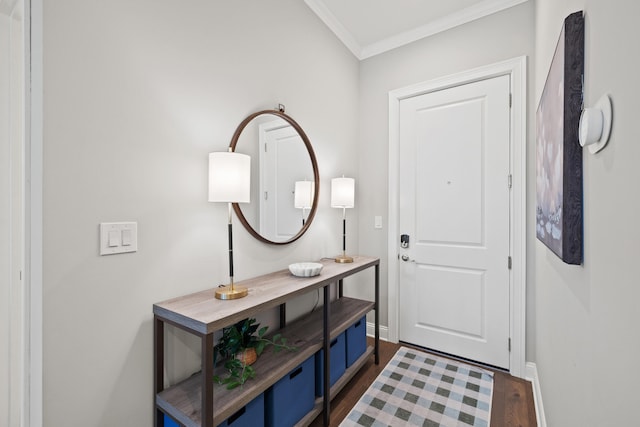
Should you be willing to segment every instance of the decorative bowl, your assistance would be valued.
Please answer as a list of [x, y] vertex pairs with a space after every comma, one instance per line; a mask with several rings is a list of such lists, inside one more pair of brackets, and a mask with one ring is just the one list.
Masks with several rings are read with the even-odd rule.
[[289, 269], [291, 273], [295, 276], [300, 277], [310, 277], [314, 276], [319, 275], [323, 267], [323, 264], [311, 262], [302, 262], [300, 263], [296, 263], [289, 265]]

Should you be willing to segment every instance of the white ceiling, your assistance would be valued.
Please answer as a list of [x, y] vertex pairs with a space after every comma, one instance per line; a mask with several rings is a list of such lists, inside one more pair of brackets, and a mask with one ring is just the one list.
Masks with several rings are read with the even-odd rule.
[[500, 11], [524, 2], [528, 0], [305, 0], [305, 2], [352, 52], [359, 59], [364, 59], [463, 24]]

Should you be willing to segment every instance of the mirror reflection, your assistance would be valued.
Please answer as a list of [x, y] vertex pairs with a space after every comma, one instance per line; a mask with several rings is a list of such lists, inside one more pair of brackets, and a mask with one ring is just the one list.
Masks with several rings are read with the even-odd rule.
[[301, 236], [309, 225], [315, 213], [317, 180], [317, 169], [312, 148], [304, 132], [295, 121], [281, 111], [269, 110], [253, 114], [243, 121], [236, 131], [232, 144], [233, 151], [250, 155], [252, 159], [251, 203], [233, 206], [240, 220], [250, 233], [260, 240], [270, 243], [281, 244], [292, 242]]

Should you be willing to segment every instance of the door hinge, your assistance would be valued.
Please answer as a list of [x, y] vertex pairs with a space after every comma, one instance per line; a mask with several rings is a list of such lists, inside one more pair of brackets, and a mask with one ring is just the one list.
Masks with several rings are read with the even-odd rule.
[[264, 144], [264, 150], [266, 154], [267, 151], [267, 143]]
[[511, 352], [511, 338], [508, 338], [508, 351]]
[[509, 108], [512, 108], [512, 95], [510, 92], [509, 97]]
[[512, 257], [510, 256], [508, 256], [508, 269], [511, 270], [512, 268]]
[[512, 187], [512, 174], [509, 174], [508, 177], [508, 188], [511, 189]]
[[268, 200], [268, 193], [266, 190], [264, 193], [264, 199], [265, 201]]

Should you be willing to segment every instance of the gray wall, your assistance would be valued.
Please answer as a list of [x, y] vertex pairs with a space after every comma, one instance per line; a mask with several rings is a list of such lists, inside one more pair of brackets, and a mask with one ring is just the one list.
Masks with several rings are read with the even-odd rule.
[[[315, 148], [321, 173], [320, 210], [308, 234], [292, 245], [279, 248], [258, 243], [235, 222], [236, 276], [237, 280], [285, 268], [290, 262], [312, 260], [340, 252], [340, 212], [329, 207], [329, 178], [356, 171], [358, 61], [300, 0], [253, 2], [195, 0], [186, 2], [148, 0], [99, 2], [80, 0], [44, 2], [44, 417], [46, 426], [150, 426], [152, 418], [152, 303], [227, 282], [227, 205], [207, 203], [207, 168], [209, 151], [225, 151], [237, 124], [250, 113], [283, 104], [305, 130]], [[98, 257], [98, 223], [113, 221], [138, 221], [139, 247], [138, 253]], [[168, 372], [171, 380], [196, 368], [199, 350], [185, 334], [171, 334], [168, 345]], [[309, 310], [315, 301], [315, 293], [290, 306], [293, 313]], [[349, 246], [356, 248], [357, 230], [353, 230]]]
[[[528, 56], [528, 73], [532, 70], [534, 11], [533, 1], [520, 5], [389, 52], [366, 60], [361, 63], [360, 76], [359, 121], [360, 177], [358, 185], [359, 194], [365, 194], [358, 201], [360, 234], [359, 247], [368, 254], [378, 256], [383, 260], [381, 271], [381, 292], [382, 298], [381, 323], [387, 326], [387, 269], [388, 227], [393, 226], [387, 223], [388, 201], [388, 138], [389, 132], [388, 93], [392, 90], [524, 55]], [[531, 360], [533, 346], [532, 317], [534, 310], [532, 289], [528, 289], [527, 330], [527, 360]], [[373, 229], [374, 215], [382, 215], [385, 220], [383, 230]], [[365, 283], [358, 294], [372, 297]], [[533, 164], [531, 158], [535, 155], [530, 146], [528, 151], [529, 163]], [[528, 244], [527, 249], [532, 251], [532, 245]], [[529, 117], [534, 117], [530, 110]]]
[[[637, 411], [640, 401], [637, 385], [640, 381], [640, 371], [634, 368], [640, 358], [640, 337], [638, 332], [640, 289], [637, 271], [640, 231], [636, 225], [640, 202], [636, 186], [639, 181], [640, 135], [637, 126], [640, 109], [638, 102], [638, 69], [640, 65], [640, 52], [637, 47], [637, 22], [640, 15], [640, 3], [633, 0], [536, 0], [536, 40], [535, 101], [537, 106], [564, 17], [573, 12], [584, 9], [586, 22], [585, 65], [585, 105], [592, 106], [603, 93], [610, 93], [613, 104], [613, 126], [609, 146], [594, 156], [583, 150], [584, 190], [584, 266], [571, 266], [564, 264], [541, 243], [534, 240], [535, 295], [537, 312], [536, 321], [536, 361], [540, 378], [544, 407], [549, 425], [568, 427], [638, 425]], [[531, 171], [530, 180], [534, 179], [535, 171]]]
[[[342, 174], [357, 177], [357, 208], [348, 212], [350, 222], [348, 250], [382, 257], [382, 324], [386, 326], [387, 180], [388, 94], [390, 90], [523, 55], [529, 56], [529, 103], [527, 277], [527, 360], [537, 363], [549, 426], [629, 425], [640, 398], [635, 386], [640, 380], [633, 363], [640, 358], [637, 301], [640, 297], [634, 268], [640, 231], [632, 226], [640, 204], [632, 185], [640, 181], [638, 131], [632, 127], [638, 115], [636, 75], [640, 60], [633, 43], [640, 7], [636, 1], [548, 0], [529, 2], [362, 62], [358, 62], [299, 0], [240, 3], [192, 0], [187, 6], [168, 1], [100, 2], [61, 0], [44, 4], [44, 148], [44, 417], [46, 426], [151, 425], [152, 408], [152, 303], [226, 281], [226, 207], [206, 202], [207, 152], [225, 150], [237, 123], [249, 113], [283, 103], [309, 135], [317, 154], [321, 173], [320, 210], [308, 234], [295, 244], [277, 248], [258, 243], [238, 226], [235, 235], [237, 277], [241, 279], [285, 267], [291, 262], [330, 256], [340, 251], [340, 212], [329, 207], [329, 179]], [[533, 219], [535, 200], [535, 146], [533, 118], [564, 16], [579, 9], [586, 10], [586, 104], [593, 104], [602, 93], [610, 92], [614, 105], [614, 126], [609, 147], [595, 156], [584, 154], [585, 265], [568, 267], [536, 240]], [[134, 254], [98, 257], [98, 222], [138, 220], [140, 250]], [[169, 378], [179, 377], [197, 365], [197, 348], [191, 338], [177, 332], [169, 338]], [[294, 304], [299, 313], [313, 306], [315, 294]], [[375, 214], [385, 217], [383, 230], [372, 229]], [[357, 295], [371, 296], [370, 287], [358, 283]]]

